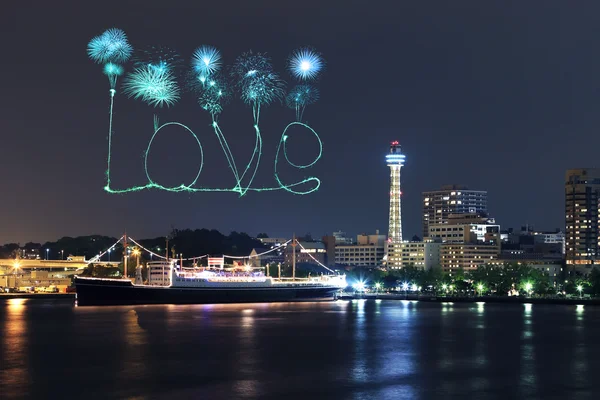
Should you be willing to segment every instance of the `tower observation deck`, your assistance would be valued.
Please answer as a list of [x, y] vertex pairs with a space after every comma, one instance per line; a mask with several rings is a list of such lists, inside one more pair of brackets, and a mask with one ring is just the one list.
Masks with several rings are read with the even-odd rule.
[[390, 147], [390, 151], [386, 156], [386, 162], [390, 169], [390, 196], [389, 219], [389, 227], [388, 240], [393, 243], [398, 243], [402, 241], [401, 199], [401, 188], [400, 177], [401, 167], [404, 166], [405, 156], [401, 151], [401, 148], [398, 141], [392, 141]]

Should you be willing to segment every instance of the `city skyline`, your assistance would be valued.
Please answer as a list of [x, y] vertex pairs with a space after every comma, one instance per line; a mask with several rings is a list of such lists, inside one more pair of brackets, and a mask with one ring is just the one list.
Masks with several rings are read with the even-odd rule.
[[[5, 153], [0, 162], [4, 177], [3, 205], [0, 217], [6, 227], [0, 234], [0, 243], [54, 240], [60, 237], [99, 233], [116, 236], [125, 231], [144, 237], [162, 236], [172, 228], [202, 227], [255, 234], [264, 231], [279, 237], [310, 232], [316, 237], [339, 230], [355, 233], [387, 230], [389, 198], [389, 170], [382, 158], [390, 141], [398, 139], [408, 160], [402, 176], [403, 236], [408, 239], [421, 232], [421, 193], [453, 183], [488, 192], [488, 211], [503, 228], [530, 224], [541, 230], [564, 229], [564, 176], [566, 169], [596, 167], [594, 150], [600, 143], [595, 132], [600, 120], [596, 113], [599, 57], [588, 49], [595, 48], [598, 4], [540, 8], [533, 4], [495, 5], [476, 2], [463, 9], [439, 1], [434, 8], [420, 3], [363, 6], [358, 3], [308, 3], [300, 10], [274, 1], [236, 8], [215, 4], [209, 10], [193, 4], [177, 10], [164, 8], [160, 2], [147, 2], [143, 8], [129, 4], [75, 5], [64, 10], [39, 1], [32, 4], [35, 13], [16, 3], [6, 6], [7, 23], [1, 28], [6, 37], [21, 38], [7, 43], [6, 50], [11, 55], [0, 68], [9, 76], [2, 99]], [[320, 190], [306, 197], [283, 193], [250, 193], [241, 198], [233, 194], [175, 194], [146, 191], [125, 196], [103, 193], [107, 121], [106, 82], [98, 78], [98, 69], [88, 62], [84, 49], [89, 38], [110, 27], [122, 27], [141, 46], [157, 43], [168, 46], [175, 43], [181, 58], [188, 63], [194, 49], [205, 42], [220, 48], [227, 62], [248, 49], [267, 52], [280, 69], [290, 51], [303, 46], [315, 46], [328, 61], [319, 85], [322, 100], [310, 113], [310, 123], [323, 139], [324, 156], [309, 173], [322, 179]], [[111, 179], [122, 188], [143, 178], [142, 154], [149, 135], [153, 110], [122, 98], [116, 118], [119, 122]], [[179, 184], [197, 169], [197, 157], [186, 136], [175, 130], [170, 139], [157, 144], [168, 155], [150, 165], [160, 182]], [[160, 109], [161, 121], [183, 120], [199, 131], [206, 148], [215, 149], [215, 138], [208, 135], [208, 119], [202, 118], [194, 101], [180, 110]], [[289, 110], [277, 104], [265, 109], [265, 151], [273, 153], [280, 128], [289, 118]], [[232, 105], [229, 127], [235, 159], [244, 159], [252, 139], [235, 119], [249, 110], [242, 105]], [[215, 166], [205, 175], [207, 185], [228, 179], [225, 161], [209, 154], [206, 161]], [[315, 150], [310, 138], [298, 138], [294, 159], [305, 161]], [[257, 183], [272, 184], [271, 165], [265, 165], [258, 171]], [[202, 27], [195, 23], [200, 9], [204, 20]], [[588, 144], [566, 152], [573, 143]], [[54, 46], [39, 46], [40, 37]], [[363, 67], [355, 60], [369, 60]], [[377, 26], [366, 30], [356, 26]]]

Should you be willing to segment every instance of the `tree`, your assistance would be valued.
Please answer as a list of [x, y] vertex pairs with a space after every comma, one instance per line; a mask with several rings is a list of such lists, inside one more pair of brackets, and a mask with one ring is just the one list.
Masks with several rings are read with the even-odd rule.
[[257, 236], [258, 240], [259, 239], [269, 238], [268, 234], [266, 233], [259, 233]]
[[600, 270], [596, 267], [594, 267], [590, 273], [588, 277], [588, 280], [590, 284], [590, 291], [592, 295], [596, 296], [600, 295]]

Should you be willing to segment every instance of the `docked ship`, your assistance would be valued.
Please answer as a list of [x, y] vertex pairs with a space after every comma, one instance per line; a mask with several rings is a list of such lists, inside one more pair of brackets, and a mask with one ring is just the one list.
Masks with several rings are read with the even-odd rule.
[[77, 305], [81, 306], [104, 305], [175, 304], [226, 303], [251, 302], [272, 302], [306, 300], [333, 299], [346, 285], [345, 275], [327, 275], [305, 278], [277, 278], [265, 275], [262, 269], [249, 267], [217, 268], [204, 267], [183, 268], [172, 262], [148, 262], [147, 281], [143, 282], [141, 268], [137, 269], [135, 282], [129, 279], [118, 279], [87, 277], [75, 277]]

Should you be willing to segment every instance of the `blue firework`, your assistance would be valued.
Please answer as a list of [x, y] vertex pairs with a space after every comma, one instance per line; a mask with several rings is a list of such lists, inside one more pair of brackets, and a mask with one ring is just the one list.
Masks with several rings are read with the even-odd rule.
[[120, 65], [108, 62], [104, 66], [103, 72], [108, 78], [110, 86], [111, 89], [115, 89], [117, 80], [118, 77], [123, 74], [123, 69]]
[[209, 112], [213, 116], [222, 112], [224, 104], [226, 104], [231, 94], [225, 79], [215, 73], [202, 84], [194, 86], [198, 93], [198, 101], [201, 107]]
[[192, 64], [195, 72], [200, 76], [206, 78], [220, 70], [221, 66], [221, 56], [219, 52], [216, 48], [209, 46], [201, 46], [194, 51], [192, 58]]
[[312, 86], [308, 85], [298, 85], [290, 91], [286, 97], [286, 104], [291, 108], [304, 107], [315, 102], [319, 99], [319, 91]]
[[124, 91], [129, 97], [138, 98], [150, 105], [157, 106], [172, 106], [179, 98], [179, 88], [175, 79], [171, 71], [167, 68], [163, 69], [157, 68], [151, 65], [136, 68], [133, 73], [127, 76], [124, 83]]
[[102, 34], [93, 38], [88, 44], [87, 51], [89, 57], [94, 61], [101, 64], [106, 63], [124, 63], [130, 59], [133, 48], [128, 42], [126, 35], [121, 29], [112, 28], [107, 30]]
[[134, 60], [134, 66], [137, 68], [142, 68], [147, 66], [161, 70], [166, 70], [168, 69], [172, 72], [182, 63], [182, 59], [177, 52], [167, 47], [159, 46], [150, 46], [137, 54]]
[[319, 93], [317, 89], [312, 86], [308, 85], [298, 85], [290, 91], [286, 97], [286, 103], [290, 108], [295, 109], [296, 113], [296, 117], [297, 121], [301, 121], [306, 106], [315, 102], [319, 99]]
[[110, 77], [113, 76], [118, 76], [122, 75], [123, 71], [123, 69], [120, 65], [112, 63], [108, 62], [110, 63], [105, 64], [103, 72], [104, 72], [104, 74]]
[[242, 87], [242, 98], [246, 103], [260, 105], [265, 105], [277, 100], [281, 101], [285, 94], [285, 82], [278, 77], [278, 75], [272, 72], [266, 73], [258, 73], [258, 72], [250, 78], [244, 80]]
[[315, 78], [324, 66], [324, 62], [319, 54], [308, 48], [302, 48], [295, 51], [289, 58], [288, 68], [293, 76], [301, 80], [310, 80]]
[[265, 105], [277, 100], [282, 100], [285, 94], [285, 83], [273, 70], [268, 58], [264, 54], [248, 52], [239, 57], [236, 61], [233, 67], [233, 74], [239, 79], [238, 84], [241, 89], [241, 98], [247, 103], [255, 105]]
[[242, 81], [245, 79], [261, 74], [272, 72], [272, 66], [267, 56], [263, 54], [250, 52], [245, 53], [238, 57], [233, 67], [232, 74], [238, 77]]

